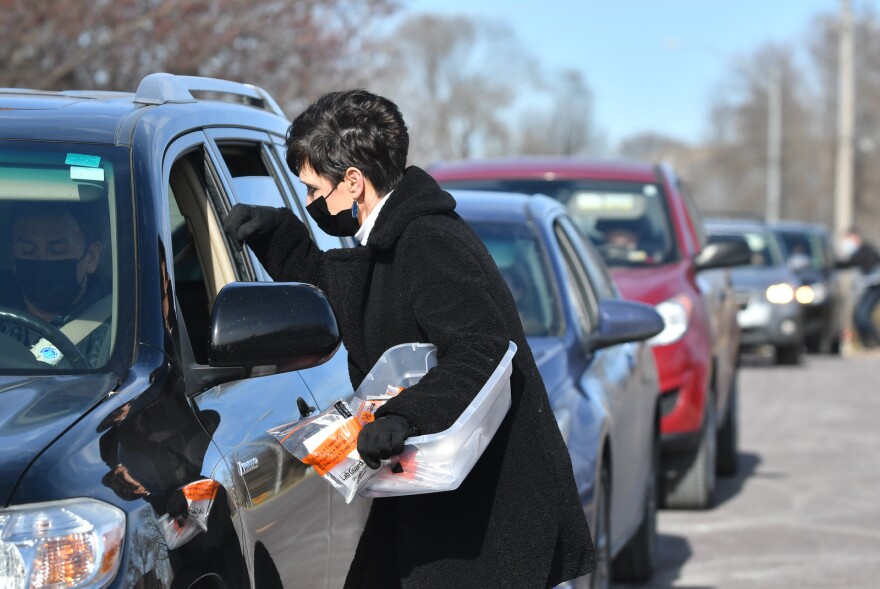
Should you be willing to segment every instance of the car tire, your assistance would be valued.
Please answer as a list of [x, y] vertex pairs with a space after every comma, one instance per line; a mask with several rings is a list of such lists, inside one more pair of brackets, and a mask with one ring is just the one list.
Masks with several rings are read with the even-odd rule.
[[704, 417], [704, 424], [699, 444], [696, 450], [680, 471], [676, 473], [672, 480], [667, 480], [665, 485], [666, 491], [664, 505], [669, 508], [678, 509], [704, 509], [710, 507], [713, 501], [716, 478], [717, 419], [711, 397], [707, 400]]
[[801, 359], [801, 346], [797, 344], [792, 345], [778, 346], [775, 347], [775, 363], [779, 365], [796, 365], [800, 363]]
[[653, 437], [651, 465], [645, 492], [643, 518], [635, 534], [614, 560], [613, 573], [614, 581], [643, 583], [649, 581], [653, 575], [656, 564], [657, 522], [657, 481], [660, 468], [660, 442], [656, 431]]
[[596, 518], [596, 525], [593, 531], [593, 540], [596, 558], [596, 568], [590, 576], [589, 585], [590, 589], [610, 589], [611, 583], [611, 541], [610, 526], [611, 480], [610, 469], [605, 462], [601, 465], [598, 491], [595, 508]]
[[717, 456], [717, 474], [721, 476], [734, 476], [738, 469], [738, 370], [734, 372], [729, 393], [728, 404], [723, 423], [719, 429], [718, 433]]

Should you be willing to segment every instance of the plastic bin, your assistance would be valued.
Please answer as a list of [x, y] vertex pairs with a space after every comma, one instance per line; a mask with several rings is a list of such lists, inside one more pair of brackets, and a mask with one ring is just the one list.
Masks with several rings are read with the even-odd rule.
[[[437, 433], [408, 438], [399, 462], [404, 471], [395, 473], [386, 465], [359, 492], [364, 497], [383, 497], [455, 490], [466, 477], [494, 435], [511, 405], [510, 379], [513, 358], [518, 347], [511, 341], [508, 350], [497, 367], [472, 402], [450, 428]], [[357, 397], [385, 394], [386, 385], [413, 386], [436, 364], [436, 347], [430, 344], [413, 343], [399, 345], [387, 350], [372, 369], [356, 392]]]

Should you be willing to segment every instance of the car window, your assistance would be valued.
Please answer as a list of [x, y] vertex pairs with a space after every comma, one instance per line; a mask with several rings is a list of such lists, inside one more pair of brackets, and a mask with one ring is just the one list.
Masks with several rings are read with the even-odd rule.
[[[130, 199], [130, 150], [122, 147], [76, 144], [0, 141], [0, 308], [0, 371], [82, 371], [103, 368], [112, 356], [120, 326], [120, 285], [134, 276], [131, 230], [120, 230], [119, 211]], [[119, 240], [125, 242], [124, 254]]]
[[166, 200], [171, 227], [174, 288], [196, 361], [203, 364], [207, 364], [207, 344], [209, 337], [211, 308], [218, 293], [226, 284], [240, 279], [253, 277], [253, 269], [244, 265], [244, 256], [231, 256], [217, 211], [224, 199], [217, 172], [208, 153], [203, 145], [197, 145], [178, 157], [171, 166], [168, 179], [168, 194]]
[[509, 223], [493, 222], [476, 222], [470, 224], [480, 237], [492, 256], [512, 294], [523, 325], [526, 336], [557, 336], [562, 334], [563, 322], [559, 299], [548, 274], [546, 256], [537, 237], [529, 228]]
[[596, 293], [599, 298], [618, 298], [618, 292], [604, 262], [597, 252], [595, 248], [567, 217], [560, 217], [558, 222], [568, 236], [579, 258], [586, 269], [591, 283]]
[[561, 225], [557, 223], [554, 228], [554, 233], [563, 255], [563, 259], [570, 296], [574, 304], [574, 308], [579, 318], [579, 324], [578, 328], [581, 333], [582, 339], [586, 339], [598, 323], [598, 301], [583, 264], [579, 260], [576, 248]]
[[819, 236], [813, 233], [787, 230], [781, 230], [778, 233], [785, 251], [783, 252], [787, 258], [800, 254], [806, 256], [810, 259], [810, 266], [816, 270], [821, 270], [825, 268], [827, 263], [825, 256], [824, 246]]
[[751, 252], [750, 266], [767, 267], [779, 266], [783, 264], [783, 254], [780, 246], [774, 234], [769, 231], [760, 231], [726, 232], [722, 230], [714, 230], [709, 236], [709, 243], [716, 243], [744, 239], [748, 245]]
[[594, 243], [609, 266], [652, 266], [677, 261], [678, 255], [664, 191], [660, 184], [558, 179], [495, 179], [487, 180], [442, 181], [443, 188], [450, 189], [482, 190], [531, 194], [546, 194], [566, 205], [570, 216], [587, 237]]

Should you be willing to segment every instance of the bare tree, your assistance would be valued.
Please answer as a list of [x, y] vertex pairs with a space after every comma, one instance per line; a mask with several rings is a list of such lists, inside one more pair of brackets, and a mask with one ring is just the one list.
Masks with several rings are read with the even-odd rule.
[[597, 151], [599, 144], [599, 136], [594, 126], [592, 92], [580, 72], [573, 70], [567, 70], [562, 72], [549, 83], [551, 102], [549, 107], [542, 110], [532, 109], [523, 116], [520, 130], [518, 150], [520, 153], [540, 155], [587, 155]]
[[95, 0], [89, 3], [64, 2], [60, 0], [0, 0], [0, 59], [4, 64], [0, 85], [48, 89], [81, 88], [132, 90], [146, 74], [156, 71], [221, 77], [260, 84], [268, 89], [288, 110], [296, 111], [328, 89], [363, 85], [368, 71], [366, 54], [375, 48], [373, 25], [388, 16], [395, 8], [395, 0], [277, 0], [255, 3], [244, 0]]
[[738, 62], [725, 85], [719, 91], [711, 108], [710, 119], [712, 133], [709, 142], [695, 151], [688, 160], [687, 173], [695, 190], [696, 197], [705, 208], [717, 211], [744, 212], [762, 214], [765, 209], [768, 175], [768, 136], [771, 84], [778, 84], [781, 93], [782, 129], [781, 184], [782, 216], [818, 220], [821, 215], [821, 184], [817, 172], [821, 167], [821, 151], [817, 149], [820, 139], [815, 120], [814, 101], [806, 82], [803, 70], [796, 61], [794, 48], [790, 46], [767, 44]]
[[412, 130], [410, 156], [415, 163], [425, 164], [436, 159], [465, 158], [480, 155], [506, 153], [510, 148], [509, 110], [519, 92], [528, 87], [533, 76], [533, 64], [509, 29], [496, 23], [475, 20], [464, 16], [444, 16], [432, 14], [414, 14], [402, 21], [386, 41], [385, 74], [373, 82], [375, 90], [392, 98], [401, 108]]

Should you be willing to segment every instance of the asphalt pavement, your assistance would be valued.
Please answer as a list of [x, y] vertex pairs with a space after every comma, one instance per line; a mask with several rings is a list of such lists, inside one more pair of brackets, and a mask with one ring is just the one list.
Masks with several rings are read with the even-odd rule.
[[714, 508], [706, 511], [661, 511], [659, 515], [659, 563], [653, 581], [643, 586], [615, 584], [617, 589], [674, 587], [692, 589], [789, 588], [880, 589], [880, 354], [864, 354], [846, 358], [808, 356], [800, 367], [778, 367], [761, 357], [746, 358], [740, 373], [740, 472], [736, 477], [719, 479]]

